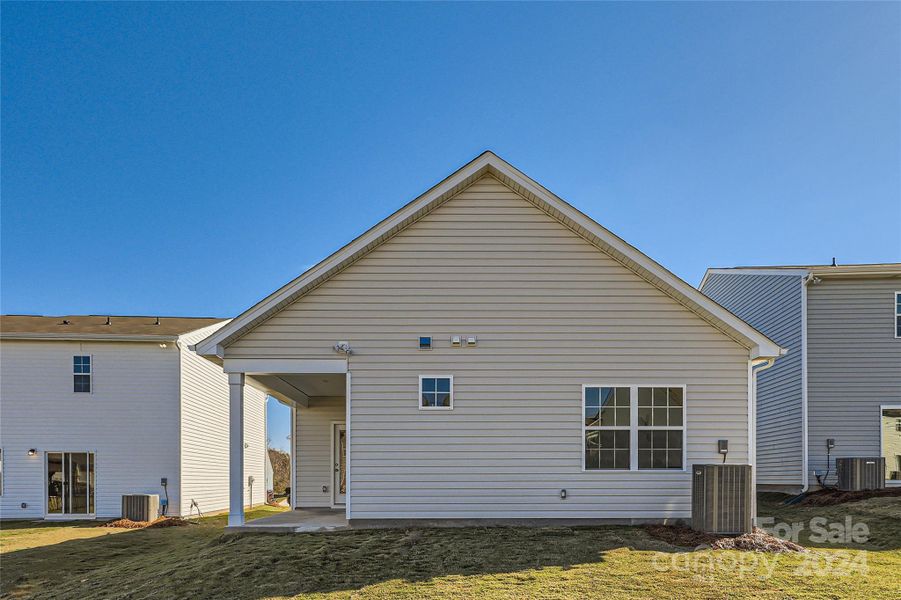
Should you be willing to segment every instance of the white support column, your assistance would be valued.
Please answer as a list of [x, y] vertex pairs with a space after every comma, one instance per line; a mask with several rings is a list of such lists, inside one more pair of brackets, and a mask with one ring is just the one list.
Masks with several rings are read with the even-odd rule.
[[228, 373], [229, 387], [229, 506], [228, 527], [240, 526], [244, 524], [244, 390], [245, 377], [244, 373]]

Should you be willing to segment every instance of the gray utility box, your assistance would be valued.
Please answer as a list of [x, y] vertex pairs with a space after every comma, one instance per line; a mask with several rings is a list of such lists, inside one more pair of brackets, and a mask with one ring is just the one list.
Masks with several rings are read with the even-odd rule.
[[159, 496], [154, 494], [133, 494], [133, 495], [122, 495], [122, 518], [143, 522], [155, 520], [159, 513]]
[[752, 532], [752, 505], [751, 466], [732, 464], [701, 464], [692, 466], [692, 528], [699, 531], [721, 534], [739, 534]]
[[848, 457], [846, 458], [836, 458], [836, 471], [839, 489], [845, 491], [877, 490], [885, 488], [885, 457]]

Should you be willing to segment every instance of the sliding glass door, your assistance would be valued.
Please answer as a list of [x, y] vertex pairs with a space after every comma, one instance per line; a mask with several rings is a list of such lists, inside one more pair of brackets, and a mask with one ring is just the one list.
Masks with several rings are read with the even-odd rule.
[[94, 452], [47, 452], [47, 514], [63, 516], [68, 515], [90, 515], [94, 513], [95, 463]]

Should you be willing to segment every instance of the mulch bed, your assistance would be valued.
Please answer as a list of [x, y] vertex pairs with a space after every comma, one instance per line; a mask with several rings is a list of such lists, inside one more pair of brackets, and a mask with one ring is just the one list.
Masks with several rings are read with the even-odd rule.
[[794, 552], [806, 552], [806, 549], [798, 544], [771, 535], [760, 529], [756, 529], [752, 532], [735, 537], [724, 537], [714, 542], [711, 546], [713, 549], [724, 550], [728, 549], [761, 552], [775, 553]]
[[685, 526], [651, 525], [646, 525], [644, 528], [648, 534], [655, 538], [666, 542], [674, 546], [687, 547], [695, 547], [703, 545], [711, 545], [723, 536], [697, 531]]
[[163, 516], [153, 521], [134, 521], [124, 518], [100, 524], [104, 527], [134, 529], [165, 528], [170, 527], [186, 526], [191, 523], [179, 517], [167, 517]]
[[777, 553], [786, 552], [807, 552], [802, 546], [771, 535], [760, 529], [756, 529], [752, 532], [738, 536], [725, 536], [697, 531], [685, 526], [648, 525], [644, 527], [648, 534], [655, 538], [666, 542], [674, 546], [702, 549], [710, 548], [720, 550], [727, 549], [749, 551]]
[[844, 491], [832, 489], [822, 489], [809, 493], [796, 504], [803, 506], [826, 506], [865, 500], [872, 498], [885, 497], [901, 497], [901, 487], [894, 487], [880, 490], [856, 491]]

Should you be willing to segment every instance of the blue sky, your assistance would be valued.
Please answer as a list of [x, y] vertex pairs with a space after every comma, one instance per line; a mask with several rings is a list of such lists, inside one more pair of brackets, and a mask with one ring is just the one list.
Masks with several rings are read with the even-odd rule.
[[[694, 285], [708, 266], [764, 264], [901, 261], [901, 4], [381, 4], [2, 4], [2, 182], [0, 308], [4, 313], [67, 313], [232, 316], [259, 300], [487, 148], [497, 153]], [[271, 439], [284, 438], [284, 417], [274, 419]]]

